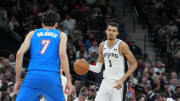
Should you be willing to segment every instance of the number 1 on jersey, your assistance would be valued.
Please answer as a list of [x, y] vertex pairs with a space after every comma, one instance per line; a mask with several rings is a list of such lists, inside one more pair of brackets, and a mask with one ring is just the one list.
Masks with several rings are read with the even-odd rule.
[[112, 67], [112, 64], [110, 59], [109, 62], [109, 67]]
[[43, 47], [40, 53], [40, 54], [44, 54], [46, 50], [50, 43], [50, 40], [42, 40], [41, 44], [43, 44]]

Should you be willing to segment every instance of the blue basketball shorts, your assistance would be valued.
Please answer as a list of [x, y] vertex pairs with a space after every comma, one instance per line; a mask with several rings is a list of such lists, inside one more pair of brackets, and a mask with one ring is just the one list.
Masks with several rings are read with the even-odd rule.
[[16, 101], [39, 101], [41, 96], [44, 95], [44, 96], [47, 100], [48, 101], [65, 101], [65, 99], [61, 82], [61, 78], [60, 74], [56, 72], [42, 71], [29, 71], [26, 76], [25, 79], [22, 84], [19, 92], [17, 96]]

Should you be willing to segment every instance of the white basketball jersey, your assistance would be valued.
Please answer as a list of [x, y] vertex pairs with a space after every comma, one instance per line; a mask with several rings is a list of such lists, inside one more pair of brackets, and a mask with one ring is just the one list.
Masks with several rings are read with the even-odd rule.
[[61, 80], [64, 93], [65, 99], [65, 101], [67, 101], [68, 96], [67, 95], [66, 93], [65, 95], [65, 87], [67, 82], [67, 78], [62, 74], [61, 75]]
[[120, 42], [121, 44], [122, 40], [117, 39], [115, 43], [112, 47], [108, 47], [108, 43], [107, 39], [105, 42], [104, 40], [103, 50], [103, 54], [105, 66], [105, 69], [103, 75], [104, 78], [118, 80], [125, 74], [125, 68], [124, 57], [120, 52]]

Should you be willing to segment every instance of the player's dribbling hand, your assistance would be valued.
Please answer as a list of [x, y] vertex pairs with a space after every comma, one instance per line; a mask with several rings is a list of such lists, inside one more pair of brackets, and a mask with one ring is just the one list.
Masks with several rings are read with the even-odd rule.
[[74, 62], [83, 61], [88, 62], [86, 60], [82, 58], [83, 59], [78, 59]]
[[20, 82], [16, 82], [14, 86], [14, 93], [17, 95], [20, 88], [21, 84]]
[[119, 89], [118, 90], [122, 88], [122, 84], [125, 82], [121, 79], [119, 81], [118, 79], [115, 83], [115, 86], [113, 88]]
[[71, 95], [72, 91], [72, 85], [71, 80], [68, 80], [66, 84], [65, 91], [65, 92], [67, 95]]

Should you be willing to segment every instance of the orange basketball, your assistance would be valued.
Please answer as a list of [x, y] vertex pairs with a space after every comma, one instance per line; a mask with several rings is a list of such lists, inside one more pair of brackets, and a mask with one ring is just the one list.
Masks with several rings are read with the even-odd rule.
[[74, 71], [79, 75], [85, 75], [89, 70], [89, 64], [87, 63], [88, 62], [82, 59], [78, 59], [80, 60], [76, 60], [76, 62], [74, 62]]

